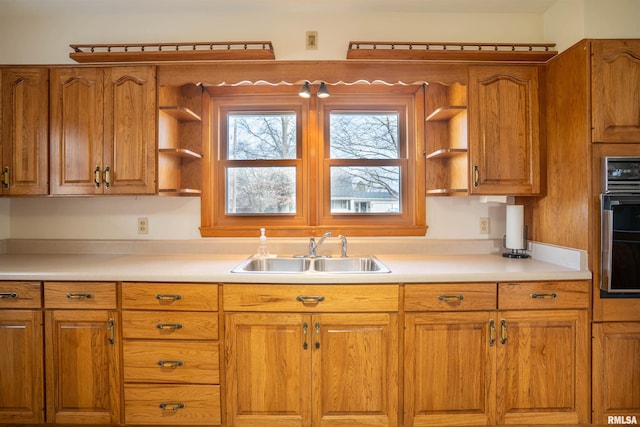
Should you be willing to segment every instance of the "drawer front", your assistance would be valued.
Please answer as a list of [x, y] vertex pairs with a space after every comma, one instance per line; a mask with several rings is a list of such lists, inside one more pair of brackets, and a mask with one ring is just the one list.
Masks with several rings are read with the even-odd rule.
[[207, 284], [167, 283], [154, 283], [128, 282], [122, 284], [122, 307], [125, 309], [174, 310], [189, 311], [218, 311], [218, 286]]
[[182, 383], [207, 384], [219, 384], [220, 379], [219, 372], [219, 343], [207, 342], [140, 341], [125, 341], [123, 347], [124, 371], [124, 382]]
[[117, 307], [116, 288], [116, 283], [94, 282], [45, 282], [44, 287], [45, 308], [76, 309], [114, 309]]
[[375, 312], [398, 311], [399, 285], [270, 285], [224, 284], [223, 306], [226, 311], [266, 311], [307, 312]]
[[564, 281], [562, 282], [542, 282], [520, 283], [500, 283], [498, 289], [498, 308], [502, 310], [507, 309], [565, 309], [563, 308], [587, 309], [590, 303], [589, 296], [590, 283], [587, 281]]
[[405, 311], [470, 311], [495, 310], [497, 306], [497, 283], [464, 283], [462, 284], [410, 284], [405, 286]]
[[40, 308], [42, 305], [42, 288], [40, 282], [28, 282], [9, 281], [5, 282], [0, 282], [0, 308]]
[[218, 340], [218, 312], [186, 312], [164, 311], [122, 311], [123, 339], [155, 339], [178, 340], [183, 339], [206, 340]]
[[220, 387], [211, 385], [163, 385], [159, 387], [155, 385], [137, 384], [129, 384], [124, 387], [125, 410], [125, 424], [179, 425], [221, 425], [221, 418]]

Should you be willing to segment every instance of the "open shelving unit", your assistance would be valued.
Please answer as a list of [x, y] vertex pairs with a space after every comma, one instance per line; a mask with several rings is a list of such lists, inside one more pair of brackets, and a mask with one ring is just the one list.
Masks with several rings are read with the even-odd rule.
[[431, 84], [427, 86], [426, 101], [426, 112], [432, 111], [425, 117], [426, 159], [426, 194], [441, 196], [468, 195], [468, 163], [466, 86], [459, 84], [448, 86], [437, 84]]

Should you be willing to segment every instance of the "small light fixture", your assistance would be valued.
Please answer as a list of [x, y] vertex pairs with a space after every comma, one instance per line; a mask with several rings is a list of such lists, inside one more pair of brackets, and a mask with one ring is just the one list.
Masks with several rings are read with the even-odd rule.
[[299, 92], [298, 93], [299, 96], [303, 98], [310, 98], [311, 96], [310, 84], [309, 81], [306, 81], [302, 86]]
[[321, 84], [318, 90], [317, 96], [320, 98], [326, 98], [330, 96], [329, 90], [324, 82], [321, 82]]

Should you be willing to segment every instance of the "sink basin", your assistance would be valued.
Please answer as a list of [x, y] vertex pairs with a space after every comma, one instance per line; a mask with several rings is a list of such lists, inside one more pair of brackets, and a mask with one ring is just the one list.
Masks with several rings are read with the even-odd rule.
[[379, 260], [371, 255], [366, 257], [342, 258], [298, 258], [294, 257], [288, 258], [249, 258], [232, 270], [232, 273], [268, 273], [277, 274], [300, 273], [387, 273], [391, 271]]
[[368, 257], [340, 258], [322, 258], [314, 260], [314, 269], [319, 272], [336, 273], [386, 273], [391, 271], [376, 258], [370, 256]]

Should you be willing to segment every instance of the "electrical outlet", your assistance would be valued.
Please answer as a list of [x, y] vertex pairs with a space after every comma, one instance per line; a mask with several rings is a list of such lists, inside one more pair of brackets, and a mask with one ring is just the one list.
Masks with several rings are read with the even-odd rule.
[[149, 227], [148, 218], [138, 218], [138, 234], [148, 234], [149, 230]]
[[482, 217], [480, 218], [479, 227], [479, 233], [482, 234], [489, 234], [490, 230], [490, 221], [489, 217]]
[[316, 31], [307, 31], [306, 34], [306, 49], [309, 50], [317, 50], [318, 48], [318, 32]]

